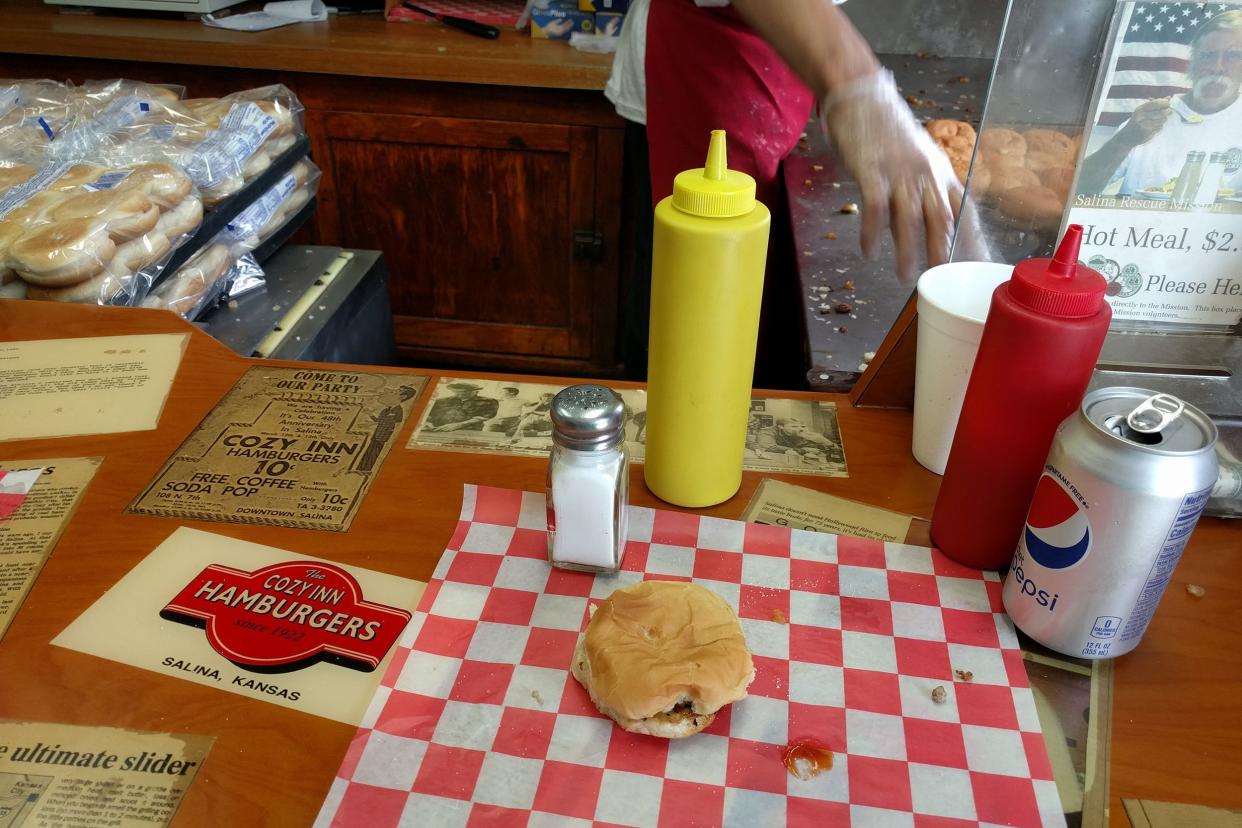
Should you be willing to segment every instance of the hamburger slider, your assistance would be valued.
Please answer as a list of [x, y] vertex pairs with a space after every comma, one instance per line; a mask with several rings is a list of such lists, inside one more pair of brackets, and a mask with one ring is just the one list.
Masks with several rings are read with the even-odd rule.
[[708, 589], [686, 582], [646, 581], [617, 590], [596, 608], [575, 650], [571, 673], [588, 692], [595, 706], [629, 732], [669, 738], [685, 738], [709, 726], [722, 706], [744, 698], [756, 672], [737, 617], [726, 601]]

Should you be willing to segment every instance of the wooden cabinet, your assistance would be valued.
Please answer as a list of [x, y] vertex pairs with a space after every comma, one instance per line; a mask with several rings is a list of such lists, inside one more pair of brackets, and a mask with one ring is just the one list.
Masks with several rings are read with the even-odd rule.
[[[0, 54], [0, 76], [92, 78], [121, 77], [186, 85], [188, 96], [217, 94], [275, 82], [287, 84], [303, 102], [313, 158], [323, 171], [313, 229], [298, 240], [382, 251], [387, 262], [398, 352], [404, 360], [423, 365], [600, 376], [621, 374], [617, 334], [622, 275], [620, 255], [623, 124], [599, 91], [367, 77], [262, 68], [205, 67], [187, 64]], [[546, 59], [562, 62], [572, 56], [547, 50], [564, 44], [533, 44]], [[509, 50], [527, 46], [506, 36]]]
[[611, 176], [620, 177], [620, 159], [612, 131], [591, 126], [359, 112], [315, 111], [310, 120], [316, 153], [331, 177], [330, 190], [321, 201], [318, 227], [322, 241], [384, 251], [392, 274], [391, 295], [399, 353], [414, 362], [594, 373], [609, 372], [616, 363], [617, 258], [615, 252], [620, 223], [615, 205], [604, 197], [617, 191], [617, 183], [597, 180], [601, 150], [613, 164]]

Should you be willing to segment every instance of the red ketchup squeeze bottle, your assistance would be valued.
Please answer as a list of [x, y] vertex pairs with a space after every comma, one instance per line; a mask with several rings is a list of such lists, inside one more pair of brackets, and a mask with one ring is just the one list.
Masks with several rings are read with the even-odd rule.
[[931, 541], [953, 560], [980, 569], [998, 570], [1010, 564], [1057, 426], [1077, 408], [1086, 392], [1113, 314], [1105, 299], [1106, 281], [1099, 272], [1077, 263], [1083, 229], [1081, 225], [1070, 225], [1053, 259], [1029, 259], [1017, 264], [1011, 277], [994, 291], [930, 526]]

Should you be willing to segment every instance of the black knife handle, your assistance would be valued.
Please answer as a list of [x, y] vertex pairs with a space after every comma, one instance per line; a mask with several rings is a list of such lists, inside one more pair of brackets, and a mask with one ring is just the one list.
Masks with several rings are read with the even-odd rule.
[[487, 39], [497, 39], [500, 33], [498, 28], [465, 18], [447, 15], [441, 15], [437, 18], [445, 25], [473, 35]]

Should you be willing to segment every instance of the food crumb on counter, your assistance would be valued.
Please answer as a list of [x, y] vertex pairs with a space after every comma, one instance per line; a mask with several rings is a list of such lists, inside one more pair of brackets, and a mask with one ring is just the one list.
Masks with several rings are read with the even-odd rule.
[[874, 359], [875, 355], [875, 351], [869, 351], [864, 353], [863, 358], [865, 361], [869, 362]]
[[789, 624], [788, 619], [782, 611], [778, 609], [774, 609], [771, 613], [771, 621], [780, 624]]
[[947, 698], [947, 690], [942, 686], [937, 685], [931, 692], [931, 698], [934, 703], [939, 704], [945, 703]]
[[838, 302], [833, 306], [833, 310], [837, 313], [843, 314], [852, 312], [852, 306], [845, 302]]
[[813, 186], [812, 185], [812, 179], [808, 178], [804, 180], [804, 186], [809, 187]]
[[839, 212], [843, 214], [858, 214], [859, 210], [857, 203], [853, 202], [848, 202], [840, 208]]
[[830, 230], [824, 237], [828, 240], [836, 240], [838, 237], [836, 233]]
[[855, 284], [853, 280], [846, 280], [842, 286], [842, 289], [847, 290], [855, 290]]
[[823, 171], [824, 167], [822, 164], [813, 164], [812, 169], [817, 172]]
[[1196, 584], [1186, 584], [1186, 592], [1196, 599], [1201, 598], [1205, 595], [1205, 588]]
[[973, 678], [973, 674], [971, 671], [954, 669], [954, 673], [958, 680], [965, 682], [970, 682]]

